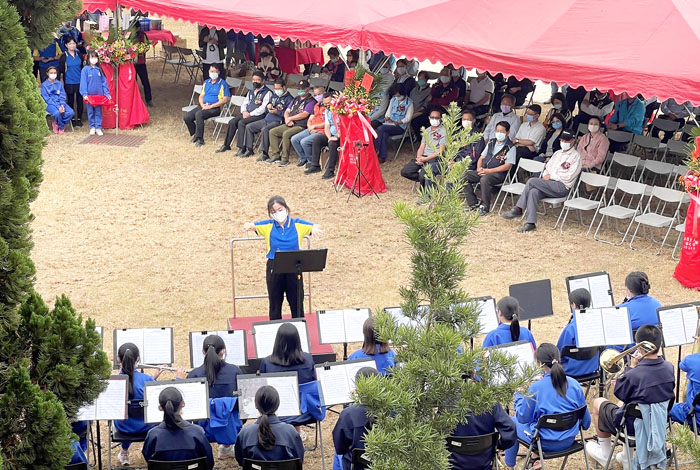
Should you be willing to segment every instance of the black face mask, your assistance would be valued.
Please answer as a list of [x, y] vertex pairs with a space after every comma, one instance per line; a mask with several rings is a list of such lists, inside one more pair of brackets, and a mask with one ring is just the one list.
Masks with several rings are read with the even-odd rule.
[[255, 89], [257, 89], [261, 88], [263, 84], [259, 82], [253, 82], [253, 85]]
[[270, 53], [265, 51], [264, 51], [260, 53], [260, 57], [261, 57], [265, 58], [270, 56]]

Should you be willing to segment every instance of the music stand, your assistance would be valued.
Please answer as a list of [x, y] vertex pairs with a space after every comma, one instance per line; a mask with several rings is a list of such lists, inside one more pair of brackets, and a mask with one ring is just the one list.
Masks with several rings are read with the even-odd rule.
[[364, 156], [366, 157], [366, 148], [371, 144], [358, 141], [355, 144], [355, 161], [357, 170], [351, 189], [350, 193], [346, 202], [349, 202], [351, 196], [354, 195], [358, 198], [364, 197], [361, 191], [362, 178], [366, 182], [373, 194], [379, 199], [379, 195], [363, 172], [361, 165], [361, 159], [363, 152], [365, 152]]
[[272, 271], [275, 274], [297, 274], [297, 302], [298, 314], [304, 318], [303, 297], [303, 273], [308, 272], [319, 272], [324, 270], [326, 263], [327, 253], [328, 249], [317, 249], [313, 250], [299, 250], [279, 251], [275, 252], [275, 257], [273, 262]]

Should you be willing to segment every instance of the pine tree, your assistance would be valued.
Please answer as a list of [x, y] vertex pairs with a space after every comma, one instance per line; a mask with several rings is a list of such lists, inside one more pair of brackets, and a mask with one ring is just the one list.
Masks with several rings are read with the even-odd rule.
[[9, 0], [9, 3], [15, 7], [20, 17], [21, 24], [24, 28], [29, 46], [34, 49], [42, 49], [52, 42], [55, 33], [63, 22], [72, 20], [82, 9], [82, 0], [53, 0], [49, 1], [33, 0]]
[[[397, 353], [397, 364], [389, 378], [374, 376], [357, 380], [356, 400], [366, 405], [374, 423], [366, 438], [366, 456], [372, 463], [373, 470], [432, 470], [449, 468], [446, 440], [457, 424], [464, 421], [469, 412], [477, 414], [490, 411], [495, 404], [510, 402], [515, 391], [526, 387], [535, 372], [533, 368], [521, 372], [516, 368], [515, 359], [493, 352], [485, 356], [479, 348], [470, 351], [469, 342], [479, 333], [478, 312], [460, 285], [466, 278], [467, 266], [460, 249], [477, 222], [476, 215], [465, 214], [461, 193], [469, 159], [452, 162], [459, 149], [478, 138], [461, 129], [461, 112], [454, 102], [443, 120], [449, 144], [439, 160], [441, 178], [429, 173], [427, 177], [434, 184], [418, 191], [424, 204], [418, 207], [404, 202], [395, 202], [394, 213], [405, 226], [408, 242], [412, 249], [411, 261], [412, 269], [410, 284], [400, 289], [403, 313], [414, 321], [413, 325], [399, 325], [394, 318], [385, 312], [378, 313], [375, 325], [382, 341], [391, 340]], [[424, 130], [426, 141], [431, 142]]]

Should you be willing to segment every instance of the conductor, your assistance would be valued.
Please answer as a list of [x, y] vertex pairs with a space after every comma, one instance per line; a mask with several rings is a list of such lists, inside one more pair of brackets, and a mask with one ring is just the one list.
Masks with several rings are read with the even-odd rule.
[[301, 242], [306, 235], [319, 237], [324, 233], [319, 226], [304, 220], [290, 217], [290, 209], [282, 196], [272, 196], [267, 203], [267, 209], [270, 219], [253, 222], [246, 222], [243, 227], [247, 231], [254, 230], [260, 236], [265, 238], [267, 245], [266, 279], [269, 302], [269, 314], [270, 320], [281, 319], [281, 311], [285, 293], [293, 318], [303, 316], [303, 312], [298, 312], [297, 285], [297, 279], [295, 273], [275, 274], [272, 270], [275, 253], [281, 250], [299, 250]]

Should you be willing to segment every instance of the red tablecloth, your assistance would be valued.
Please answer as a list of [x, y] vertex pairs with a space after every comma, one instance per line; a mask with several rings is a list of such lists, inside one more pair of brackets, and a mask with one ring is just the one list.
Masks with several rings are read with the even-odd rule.
[[172, 32], [168, 30], [150, 30], [145, 32], [146, 37], [151, 41], [152, 41], [154, 46], [160, 41], [165, 43], [169, 43], [169, 45], [175, 45], [176, 39]]
[[[324, 58], [323, 49], [319, 47], [296, 49], [280, 46], [275, 46], [275, 56], [277, 57], [281, 71], [288, 74], [300, 74], [299, 65], [308, 64], [324, 64]], [[259, 51], [258, 53], [259, 44], [256, 42], [256, 65], [259, 61]]]

